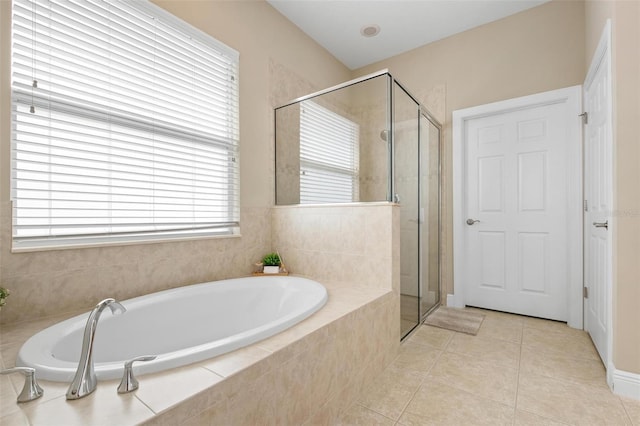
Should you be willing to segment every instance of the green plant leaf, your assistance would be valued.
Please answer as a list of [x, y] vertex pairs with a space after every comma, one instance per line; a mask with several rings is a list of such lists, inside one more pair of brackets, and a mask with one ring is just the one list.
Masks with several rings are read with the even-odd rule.
[[277, 253], [269, 253], [263, 257], [262, 263], [266, 266], [279, 266], [281, 262], [279, 257]]

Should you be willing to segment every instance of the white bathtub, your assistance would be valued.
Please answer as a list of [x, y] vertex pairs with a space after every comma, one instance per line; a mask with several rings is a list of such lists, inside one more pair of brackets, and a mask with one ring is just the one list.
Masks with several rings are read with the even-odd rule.
[[[328, 297], [325, 287], [314, 281], [298, 277], [273, 276], [241, 278], [193, 285], [155, 293], [119, 302], [128, 310], [120, 315], [112, 315], [109, 309], [104, 310], [98, 323], [94, 344], [94, 363], [98, 379], [115, 379], [122, 376], [124, 361], [142, 355], [158, 355], [155, 361], [135, 363], [136, 374], [156, 372], [208, 359], [269, 337], [303, 320], [324, 306]], [[46, 380], [70, 382], [73, 378], [78, 363], [87, 313], [56, 324], [32, 336], [20, 349], [16, 364], [36, 368], [37, 377]]]

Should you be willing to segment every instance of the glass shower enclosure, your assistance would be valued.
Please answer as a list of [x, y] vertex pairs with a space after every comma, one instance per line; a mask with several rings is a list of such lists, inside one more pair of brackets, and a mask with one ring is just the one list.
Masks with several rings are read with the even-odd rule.
[[369, 202], [389, 201], [400, 205], [400, 270], [401, 336], [406, 337], [440, 302], [440, 169], [441, 125], [389, 72], [385, 70], [297, 99], [275, 109], [276, 165], [276, 205]]

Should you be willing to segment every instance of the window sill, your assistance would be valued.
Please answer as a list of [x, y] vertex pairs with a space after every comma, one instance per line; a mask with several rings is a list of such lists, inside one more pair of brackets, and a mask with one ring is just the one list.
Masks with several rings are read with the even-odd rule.
[[16, 247], [12, 245], [11, 249], [11, 253], [22, 253], [67, 250], [106, 247], [128, 246], [135, 245], [146, 245], [164, 243], [216, 239], [240, 238], [242, 236], [239, 230], [230, 234], [202, 235], [193, 236], [175, 237], [150, 238], [134, 240], [126, 240], [76, 243], [70, 243], [68, 244], [62, 243], [55, 245], [24, 247]]

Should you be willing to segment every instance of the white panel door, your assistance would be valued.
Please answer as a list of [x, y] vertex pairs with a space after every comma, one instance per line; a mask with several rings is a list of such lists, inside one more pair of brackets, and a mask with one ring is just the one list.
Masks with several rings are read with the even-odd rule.
[[567, 321], [567, 262], [567, 193], [565, 173], [567, 166], [567, 144], [566, 105], [562, 103], [533, 107], [471, 119], [465, 122], [466, 180], [465, 184], [466, 242], [466, 305], [486, 308], [558, 320]]
[[607, 337], [610, 318], [609, 306], [611, 271], [611, 244], [612, 174], [612, 149], [610, 116], [611, 112], [611, 88], [609, 58], [606, 53], [595, 56], [599, 62], [594, 63], [584, 86], [584, 96], [585, 110], [589, 116], [584, 130], [585, 158], [585, 218], [584, 222], [585, 260], [585, 285], [588, 295], [585, 301], [585, 328], [589, 333], [605, 365], [608, 361]]

